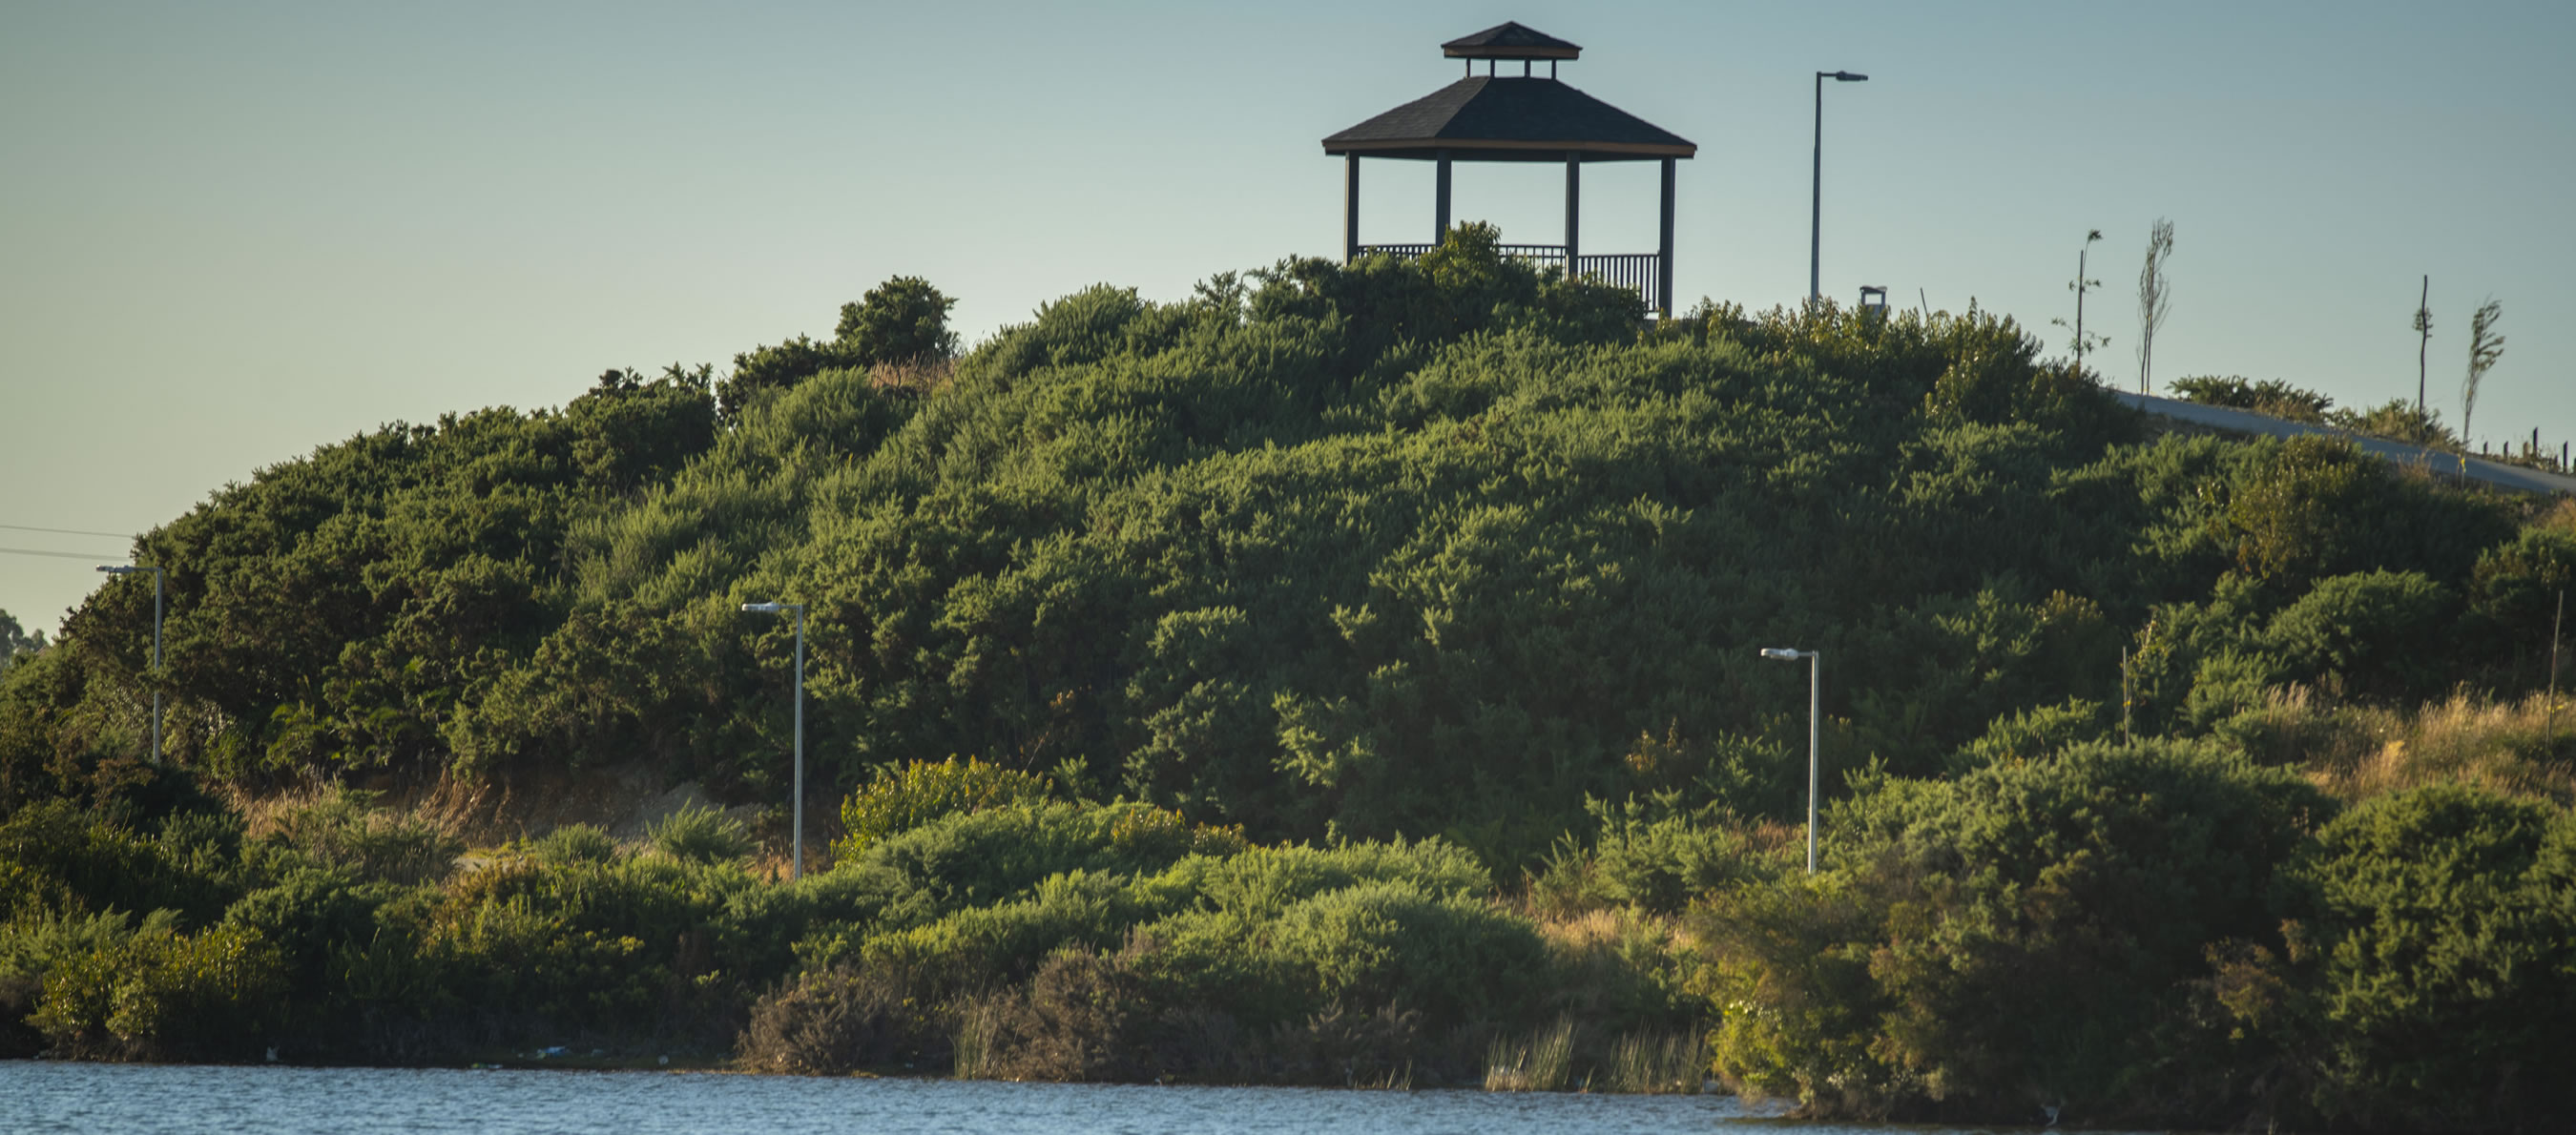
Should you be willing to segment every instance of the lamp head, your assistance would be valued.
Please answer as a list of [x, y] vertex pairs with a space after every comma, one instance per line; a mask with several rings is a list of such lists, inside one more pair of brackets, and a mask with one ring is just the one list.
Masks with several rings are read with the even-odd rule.
[[121, 575], [131, 573], [142, 569], [127, 565], [99, 565], [96, 570], [102, 573]]
[[1799, 660], [1807, 656], [1805, 652], [1790, 648], [1765, 648], [1760, 651], [1763, 657], [1775, 660], [1788, 661], [1794, 661]]
[[1867, 81], [1868, 76], [1864, 74], [1841, 71], [1836, 71], [1829, 76], [1841, 82]]
[[770, 613], [779, 613], [782, 609], [782, 605], [774, 601], [761, 603], [746, 603], [741, 605], [741, 610], [745, 612]]

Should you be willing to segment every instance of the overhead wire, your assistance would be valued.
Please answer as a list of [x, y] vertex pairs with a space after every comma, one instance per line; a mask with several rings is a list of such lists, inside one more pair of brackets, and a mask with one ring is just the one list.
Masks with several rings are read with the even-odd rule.
[[133, 537], [136, 533], [126, 533], [56, 528], [0, 523], [0, 529], [58, 534], [96, 536], [126, 539]]

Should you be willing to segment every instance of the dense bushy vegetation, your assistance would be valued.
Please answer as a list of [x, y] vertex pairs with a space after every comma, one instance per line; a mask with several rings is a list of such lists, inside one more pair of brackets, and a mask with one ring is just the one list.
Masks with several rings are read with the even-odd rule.
[[[112, 583], [0, 677], [0, 1010], [16, 1046], [107, 1057], [240, 1056], [253, 1042], [315, 1057], [406, 1059], [585, 1035], [612, 1047], [727, 1050], [779, 1071], [902, 1066], [1004, 1076], [1396, 1083], [1413, 1076], [1521, 1087], [1696, 1082], [1673, 1058], [1828, 1112], [1951, 1118], [2481, 1128], [2566, 1113], [2546, 1072], [2571, 987], [2570, 756], [2548, 697], [2549, 609], [2576, 574], [2576, 520], [2380, 463], [2337, 441], [2159, 436], [2003, 318], [1709, 308], [1641, 330], [1633, 292], [1539, 278], [1471, 227], [1420, 261], [1287, 262], [1162, 305], [1107, 286], [1067, 296], [953, 361], [937, 290], [900, 278], [845, 309], [834, 337], [748, 351], [733, 371], [613, 372], [561, 411], [490, 410], [359, 436], [226, 488], [137, 547], [170, 573], [169, 665], [148, 674], [149, 595]], [[640, 846], [565, 827], [458, 871], [453, 837], [340, 794], [254, 825], [211, 797], [334, 782], [500, 781], [578, 767], [644, 767], [737, 801], [784, 797], [792, 626], [738, 611], [771, 598], [807, 604], [809, 788], [843, 805], [828, 872], [780, 885], [749, 865], [762, 833], [705, 810], [669, 818]], [[1823, 652], [1827, 870], [1800, 875], [1805, 675], [1757, 656], [1775, 644]], [[172, 770], [140, 762], [144, 689], [170, 694]]]

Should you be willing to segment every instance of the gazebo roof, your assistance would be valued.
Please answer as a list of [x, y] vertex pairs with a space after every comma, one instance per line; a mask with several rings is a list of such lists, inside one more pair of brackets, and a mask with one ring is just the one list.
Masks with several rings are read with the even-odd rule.
[[1550, 36], [1515, 22], [1508, 22], [1442, 44], [1444, 57], [1457, 58], [1529, 59], [1570, 60], [1579, 57], [1581, 49], [1578, 45]]
[[[1553, 78], [1471, 76], [1323, 139], [1327, 155], [1357, 154], [1364, 157], [1434, 159], [1444, 151], [1455, 161], [1561, 161], [1571, 151], [1590, 161], [1636, 160], [1694, 157], [1696, 145]], [[1513, 23], [1451, 43], [1456, 44], [1510, 30], [1539, 35]]]

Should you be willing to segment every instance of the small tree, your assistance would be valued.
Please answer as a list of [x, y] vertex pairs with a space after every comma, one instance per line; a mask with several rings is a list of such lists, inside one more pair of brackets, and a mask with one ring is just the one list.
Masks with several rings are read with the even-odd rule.
[[2152, 225], [2143, 268], [2139, 280], [2139, 309], [2141, 321], [2141, 335], [2138, 351], [2140, 366], [2140, 393], [2145, 394], [2151, 391], [2151, 363], [2153, 338], [2169, 313], [2170, 285], [2163, 267], [2173, 248], [2173, 225], [2168, 219], [2158, 218]]
[[868, 291], [861, 301], [843, 304], [833, 340], [818, 341], [804, 335], [735, 355], [733, 374], [714, 385], [720, 417], [729, 422], [737, 419], [761, 391], [791, 388], [823, 370], [937, 362], [955, 355], [958, 337], [947, 326], [947, 313], [956, 303], [921, 277], [897, 276]]
[[[2071, 344], [2078, 372], [2082, 372], [2084, 355], [2093, 348], [2108, 345], [2108, 336], [2088, 335], [2083, 328], [2084, 297], [2088, 291], [2101, 286], [2101, 281], [2088, 278], [2085, 273], [2090, 244], [2103, 239], [2099, 229], [2089, 231], [2083, 247], [2079, 251], [2079, 274], [2068, 286], [2077, 296], [2075, 317], [2072, 327], [2074, 337]], [[2051, 322], [2060, 327], [2069, 326], [2065, 319], [2056, 319]]]
[[47, 644], [42, 629], [26, 632], [14, 617], [0, 609], [0, 671], [6, 671], [16, 656], [43, 650]]
[[2483, 376], [2501, 359], [2506, 339], [2495, 331], [2495, 326], [2500, 317], [2500, 302], [2490, 298], [2476, 309], [2472, 318], [2469, 356], [2463, 391], [2464, 404], [2461, 437], [2464, 451], [2471, 438], [2471, 419]]
[[948, 358], [957, 351], [957, 336], [946, 326], [947, 314], [956, 302], [922, 278], [898, 275], [866, 293], [861, 302], [844, 304], [835, 334], [841, 348], [862, 364], [922, 362]]

